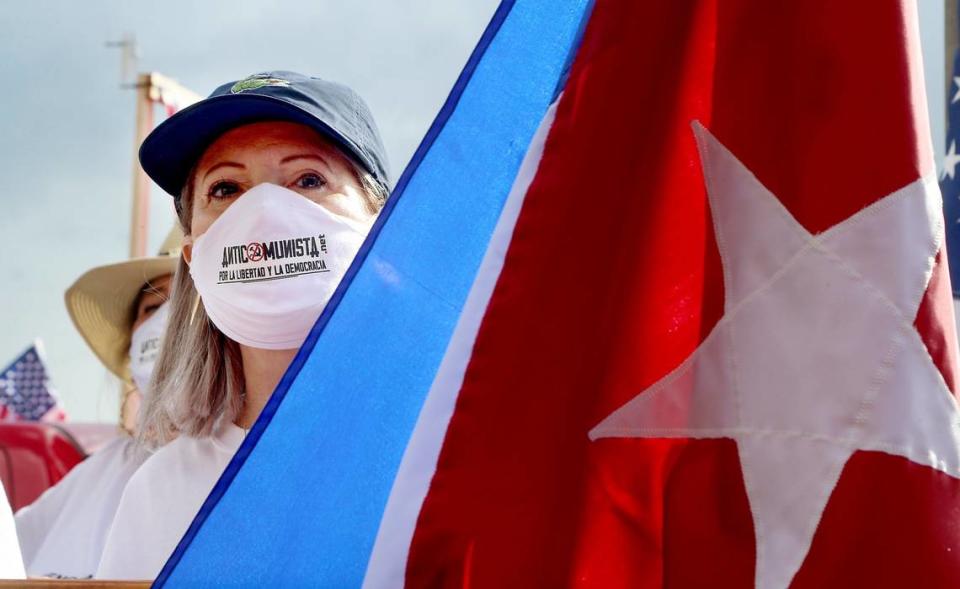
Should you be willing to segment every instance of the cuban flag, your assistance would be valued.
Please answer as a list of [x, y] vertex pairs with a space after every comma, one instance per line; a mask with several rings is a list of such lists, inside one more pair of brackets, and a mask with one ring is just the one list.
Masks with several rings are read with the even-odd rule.
[[767, 0], [517, 1], [503, 2], [361, 253], [265, 410], [158, 579], [157, 586], [280, 585], [343, 587], [713, 587], [956, 586], [960, 581], [960, 414], [955, 397], [957, 348], [944, 246], [944, 224], [923, 97], [916, 8], [911, 2], [771, 2]]

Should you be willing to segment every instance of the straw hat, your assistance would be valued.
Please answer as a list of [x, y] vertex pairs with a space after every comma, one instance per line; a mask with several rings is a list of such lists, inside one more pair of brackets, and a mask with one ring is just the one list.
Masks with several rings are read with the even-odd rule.
[[121, 379], [129, 381], [128, 358], [134, 303], [145, 284], [152, 280], [175, 272], [180, 254], [183, 233], [176, 225], [170, 232], [161, 246], [158, 256], [139, 258], [93, 268], [82, 275], [69, 287], [65, 294], [67, 310], [77, 329], [91, 349], [105, 366]]

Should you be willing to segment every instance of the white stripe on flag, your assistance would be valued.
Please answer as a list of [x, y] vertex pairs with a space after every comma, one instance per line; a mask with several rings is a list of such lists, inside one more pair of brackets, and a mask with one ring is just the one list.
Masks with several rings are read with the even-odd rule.
[[535, 176], [541, 159], [546, 139], [554, 120], [558, 98], [547, 111], [530, 144], [507, 199], [474, 282], [405, 451], [382, 518], [363, 584], [364, 589], [396, 588], [402, 586], [410, 547], [419, 514], [435, 471], [438, 458], [472, 352], [478, 331], [500, 274], [527, 191]]

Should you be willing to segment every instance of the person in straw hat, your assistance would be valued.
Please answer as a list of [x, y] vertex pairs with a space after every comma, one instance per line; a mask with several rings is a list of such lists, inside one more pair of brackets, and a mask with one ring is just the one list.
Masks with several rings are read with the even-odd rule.
[[92, 576], [99, 562], [106, 536], [127, 481], [150, 453], [135, 443], [136, 421], [141, 396], [148, 393], [148, 385], [166, 323], [171, 278], [180, 254], [182, 232], [176, 226], [167, 237], [158, 256], [135, 259], [93, 268], [79, 277], [65, 293], [66, 307], [77, 329], [102, 364], [124, 382], [124, 393], [121, 405], [120, 420], [121, 435], [71, 470], [65, 478], [15, 515], [17, 531], [27, 573], [32, 576], [87, 578]]
[[[171, 229], [163, 243], [157, 256], [124, 261], [91, 269], [76, 280], [64, 295], [67, 309], [78, 331], [102, 364], [127, 385], [121, 403], [121, 426], [129, 433], [134, 433], [141, 397], [152, 373], [152, 367], [159, 349], [158, 328], [141, 330], [138, 343], [148, 349], [132, 349], [131, 343], [138, 328], [154, 315], [169, 298], [170, 286], [180, 253], [183, 234], [178, 225]], [[153, 320], [158, 327], [165, 326], [166, 308], [162, 314], [164, 320]], [[148, 331], [155, 335], [147, 342], [141, 341]]]

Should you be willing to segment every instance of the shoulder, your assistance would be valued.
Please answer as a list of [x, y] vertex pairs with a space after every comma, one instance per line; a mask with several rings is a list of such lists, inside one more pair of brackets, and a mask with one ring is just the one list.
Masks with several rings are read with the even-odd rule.
[[113, 523], [96, 577], [130, 579], [155, 577], [193, 519], [235, 449], [224, 444], [221, 438], [195, 438], [181, 436], [158, 450], [140, 467], [127, 484]]
[[73, 470], [84, 476], [90, 476], [90, 473], [98, 473], [106, 471], [134, 471], [150, 457], [150, 451], [136, 442], [133, 438], [126, 434], [114, 440], [90, 456]]
[[168, 477], [172, 474], [187, 473], [202, 468], [203, 463], [215, 454], [215, 447], [211, 438], [195, 438], [187, 436], [180, 436], [158, 449], [144, 461], [142, 465], [134, 476], [134, 479], [148, 479], [158, 475]]
[[[96, 496], [105, 491], [106, 487], [125, 485], [129, 477], [137, 470], [149, 454], [142, 449], [128, 436], [124, 436], [111, 442], [71, 469], [61, 481], [47, 490], [32, 504], [23, 508], [16, 513], [18, 521], [33, 517], [44, 511], [52, 511], [51, 515], [57, 515], [64, 503], [81, 499], [85, 496]], [[84, 489], [80, 493], [76, 489]]]
[[31, 574], [55, 573], [80, 577], [91, 574], [95, 570], [102, 546], [127, 481], [148, 454], [128, 436], [123, 436], [112, 441], [72, 469], [68, 475], [31, 505], [18, 511], [15, 518], [25, 564]]
[[232, 450], [226, 454], [222, 445], [216, 437], [197, 438], [186, 436], [180, 436], [157, 450], [145, 460], [130, 479], [124, 492], [124, 502], [143, 500], [162, 502], [194, 488], [203, 488], [208, 485], [211, 479], [215, 481], [232, 454]]

